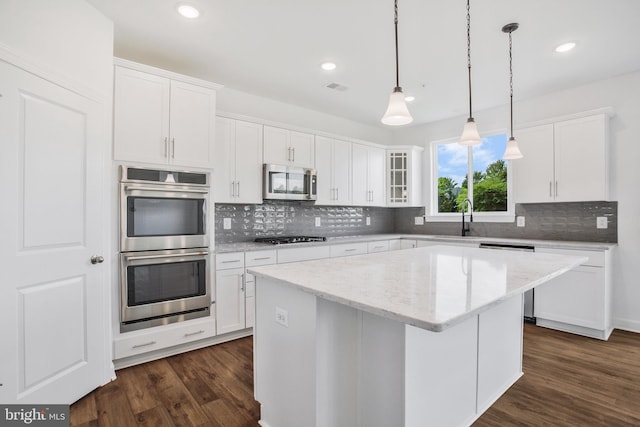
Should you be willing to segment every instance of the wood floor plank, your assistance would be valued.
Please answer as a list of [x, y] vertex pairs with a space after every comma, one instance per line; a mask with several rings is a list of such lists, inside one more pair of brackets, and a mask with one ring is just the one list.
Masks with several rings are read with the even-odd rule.
[[[523, 351], [523, 376], [481, 417], [475, 422], [474, 426], [544, 426], [561, 427], [590, 426], [616, 427], [640, 426], [640, 334], [616, 330], [606, 342], [525, 324]], [[253, 355], [252, 338], [249, 337], [117, 371], [117, 380], [100, 388], [71, 406], [71, 427], [121, 426], [209, 426], [258, 427], [259, 405], [253, 398]]]

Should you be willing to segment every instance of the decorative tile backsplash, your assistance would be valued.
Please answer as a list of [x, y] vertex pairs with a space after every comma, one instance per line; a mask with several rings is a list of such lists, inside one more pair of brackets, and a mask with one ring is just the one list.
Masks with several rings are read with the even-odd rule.
[[[471, 236], [555, 240], [580, 241], [617, 243], [617, 202], [573, 202], [569, 203], [550, 203], [516, 204], [516, 216], [525, 216], [525, 227], [517, 227], [515, 222], [509, 223], [499, 223], [475, 222], [470, 224]], [[461, 235], [461, 221], [444, 223], [440, 222], [427, 222], [423, 225], [414, 225], [414, 217], [424, 215], [424, 208], [408, 208], [398, 210], [394, 218], [394, 233], [449, 235]], [[608, 229], [596, 229], [596, 217], [607, 217]]]
[[[317, 206], [308, 202], [266, 201], [262, 205], [215, 204], [215, 243], [232, 243], [250, 241], [258, 237], [301, 235], [330, 237], [389, 233], [393, 232], [394, 220], [394, 209], [375, 207]], [[228, 217], [231, 221], [231, 229], [223, 229], [223, 220]], [[319, 218], [320, 226], [316, 226], [316, 218]], [[366, 225], [368, 217], [371, 225]]]
[[[424, 208], [392, 208], [372, 207], [316, 206], [308, 202], [266, 201], [260, 205], [219, 204], [215, 205], [215, 240], [217, 244], [251, 241], [257, 237], [303, 235], [332, 237], [395, 233], [410, 234], [459, 235], [461, 231], [461, 222], [427, 222], [423, 225], [414, 225], [414, 217], [424, 215]], [[525, 217], [525, 227], [516, 227], [516, 223], [471, 223], [471, 236], [617, 243], [617, 202], [576, 202], [569, 203], [516, 204], [516, 215]], [[608, 229], [596, 229], [596, 217], [607, 217]], [[231, 229], [225, 230], [222, 223], [226, 217], [231, 220]], [[320, 226], [316, 226], [316, 218], [320, 218]], [[371, 225], [366, 225], [368, 217]]]

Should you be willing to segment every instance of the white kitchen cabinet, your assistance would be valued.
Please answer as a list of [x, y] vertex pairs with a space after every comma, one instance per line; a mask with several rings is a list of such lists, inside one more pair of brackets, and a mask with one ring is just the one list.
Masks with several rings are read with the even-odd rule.
[[385, 188], [386, 184], [385, 177], [385, 163], [386, 151], [381, 148], [371, 147], [359, 144], [352, 144], [352, 199], [354, 205], [381, 206], [385, 206]]
[[608, 200], [608, 116], [603, 113], [519, 130], [515, 134], [524, 158], [511, 162], [514, 202], [519, 203], [589, 201]]
[[388, 240], [369, 242], [367, 242], [367, 253], [372, 253], [389, 251], [390, 249], [390, 243]]
[[208, 168], [213, 165], [214, 153], [213, 146], [215, 122], [216, 91], [210, 87], [201, 86], [126, 67], [115, 66], [114, 107], [114, 160], [130, 161], [187, 167], [199, 167]]
[[589, 259], [578, 267], [535, 288], [534, 313], [537, 325], [607, 340], [612, 331], [611, 308], [610, 259], [610, 251], [592, 251], [557, 249], [537, 248], [536, 252], [578, 256], [587, 256]]
[[402, 238], [404, 239], [398, 239], [390, 241], [390, 249], [393, 250], [408, 249], [417, 247], [417, 241], [413, 239], [406, 239]]
[[245, 313], [245, 286], [244, 277], [245, 273], [244, 262], [244, 252], [235, 252], [233, 253], [224, 253], [216, 255], [216, 304], [215, 302], [217, 331], [218, 335], [244, 329], [246, 324]]
[[[245, 325], [248, 329], [254, 326], [255, 312], [255, 276], [245, 271], [244, 279], [245, 281]], [[277, 262], [277, 251], [275, 250], [267, 250], [247, 252], [245, 254], [245, 266], [248, 268], [258, 266], [276, 264]]]
[[315, 168], [315, 135], [274, 127], [264, 126], [263, 146], [264, 150], [264, 163], [273, 164], [295, 166], [310, 168]]
[[297, 248], [281, 249], [277, 249], [277, 264], [285, 263], [303, 261], [327, 258], [329, 258], [331, 254], [331, 247], [328, 245], [324, 245], [320, 246], [310, 246]]
[[351, 143], [330, 138], [316, 136], [316, 143], [317, 196], [316, 205], [350, 205], [352, 201], [351, 196]]
[[422, 159], [424, 148], [413, 146], [411, 147], [396, 147], [386, 150], [387, 160], [386, 164], [387, 182], [387, 206], [394, 207], [422, 206]]
[[334, 245], [331, 246], [330, 253], [330, 257], [338, 257], [356, 255], [362, 254], [366, 254], [368, 249], [366, 242], [357, 242], [353, 243], [349, 243]]
[[218, 203], [262, 203], [262, 125], [223, 117], [216, 117], [216, 126], [215, 150], [216, 154], [214, 165], [214, 200]]

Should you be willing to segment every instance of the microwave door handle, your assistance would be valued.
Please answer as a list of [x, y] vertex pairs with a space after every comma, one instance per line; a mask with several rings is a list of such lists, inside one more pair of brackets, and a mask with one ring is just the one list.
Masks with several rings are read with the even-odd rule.
[[137, 190], [142, 191], [146, 191], [169, 192], [179, 192], [190, 193], [203, 194], [207, 194], [209, 191], [205, 189], [199, 190], [201, 189], [193, 189], [171, 188], [173, 189], [161, 188], [148, 187], [138, 186], [125, 186], [125, 191], [133, 191]]
[[134, 260], [154, 259], [163, 258], [189, 257], [195, 256], [199, 256], [208, 255], [208, 251], [203, 251], [201, 252], [197, 252], [182, 254], [149, 255], [143, 256], [145, 255], [135, 256], [125, 256], [127, 261]]

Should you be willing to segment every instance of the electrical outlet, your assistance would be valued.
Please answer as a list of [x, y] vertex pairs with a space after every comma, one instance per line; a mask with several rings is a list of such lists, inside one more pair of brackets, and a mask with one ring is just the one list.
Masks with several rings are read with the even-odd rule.
[[223, 221], [223, 229], [227, 230], [230, 229], [231, 229], [231, 218], [224, 218]]
[[418, 216], [420, 217], [414, 217], [414, 224], [417, 225], [424, 225], [424, 217], [422, 216]]
[[596, 220], [596, 225], [597, 229], [607, 229], [608, 227], [608, 222], [607, 217], [597, 217]]
[[371, 225], [371, 219], [370, 217], [366, 217], [366, 225], [369, 226]]
[[320, 227], [321, 225], [321, 217], [315, 217], [315, 227]]
[[525, 217], [523, 216], [517, 216], [516, 219], [516, 223], [517, 227], [525, 227]]
[[288, 327], [288, 311], [276, 306], [275, 311], [275, 322], [283, 326]]

